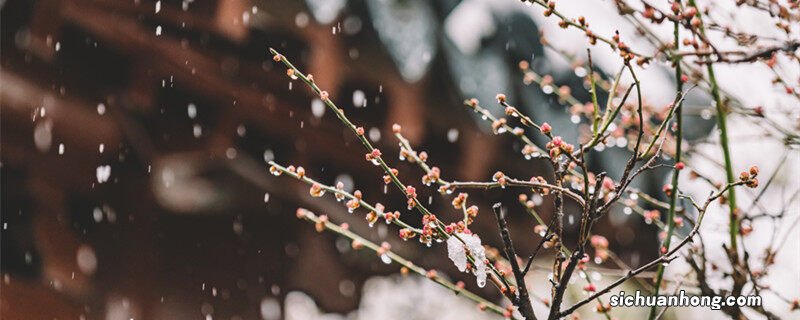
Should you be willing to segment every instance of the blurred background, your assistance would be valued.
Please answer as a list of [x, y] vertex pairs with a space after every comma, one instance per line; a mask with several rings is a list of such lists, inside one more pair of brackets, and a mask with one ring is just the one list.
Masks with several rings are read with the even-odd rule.
[[[534, 71], [553, 75], [555, 84], [567, 86], [580, 101], [589, 98], [581, 78], [587, 72], [541, 45], [537, 23], [515, 0], [498, 6], [484, 1], [236, 0], [1, 0], [1, 78], [2, 274], [0, 315], [4, 319], [303, 319], [340, 317], [426, 319], [439, 310], [443, 318], [464, 319], [490, 317], [473, 311], [475, 307], [421, 279], [397, 277], [398, 267], [384, 264], [372, 253], [351, 250], [349, 242], [330, 234], [319, 234], [293, 214], [298, 206], [327, 215], [376, 241], [390, 240], [394, 250], [426, 267], [439, 269], [490, 299], [500, 299], [492, 289], [479, 290], [470, 275], [458, 273], [441, 246], [421, 251], [418, 243], [400, 241], [393, 226], [368, 227], [361, 214], [350, 214], [330, 197], [311, 201], [307, 187], [293, 180], [268, 175], [266, 161], [304, 166], [311, 177], [330, 184], [342, 180], [347, 190], [361, 189], [367, 200], [401, 208], [405, 201], [400, 193], [385, 190], [380, 171], [364, 162], [362, 148], [301, 82], [291, 82], [266, 50], [274, 47], [315, 79], [401, 170], [401, 178], [416, 184], [422, 173], [396, 159], [397, 142], [391, 134], [392, 123], [403, 124], [404, 133], [419, 150], [425, 150], [447, 178], [486, 181], [498, 168], [513, 176], [546, 175], [545, 166], [519, 156], [521, 146], [508, 137], [491, 135], [489, 125], [461, 106], [464, 99], [476, 97], [490, 105], [498, 91], [536, 118], [546, 119], [572, 142], [580, 132], [567, 106], [544, 90], [525, 86], [516, 65], [521, 60], [531, 61]], [[656, 232], [635, 232], [650, 226], [623, 213], [615, 213], [598, 227], [626, 263], [636, 265], [657, 256]], [[487, 190], [474, 200], [487, 213], [490, 203], [503, 200], [512, 212], [512, 234], [532, 233], [533, 221], [516, 203], [516, 194]], [[619, 170], [627, 152], [618, 147], [597, 160], [595, 170]], [[498, 245], [493, 216], [483, 214], [474, 227], [489, 244]], [[421, 191], [436, 211], [448, 212], [449, 200], [432, 190]], [[658, 172], [641, 180], [639, 187], [647, 191], [659, 190], [665, 176]], [[692, 131], [696, 138], [708, 132], [714, 121], [695, 116]], [[668, 72], [653, 69], [651, 86], [673, 83]], [[518, 251], [527, 252], [535, 246], [534, 237], [519, 236]], [[662, 90], [653, 100], [670, 102], [673, 90]], [[614, 54], [600, 55], [600, 65], [610, 65]], [[546, 200], [538, 210], [547, 217], [551, 203]], [[708, 99], [698, 93], [688, 99], [701, 104]]]

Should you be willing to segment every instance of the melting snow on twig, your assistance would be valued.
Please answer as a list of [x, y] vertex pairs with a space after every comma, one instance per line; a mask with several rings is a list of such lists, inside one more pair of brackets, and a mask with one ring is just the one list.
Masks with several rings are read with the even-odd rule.
[[478, 236], [473, 234], [458, 233], [451, 237], [447, 240], [448, 256], [460, 271], [465, 272], [467, 268], [467, 251], [471, 254], [474, 259], [474, 269], [473, 273], [476, 275], [478, 287], [483, 287], [486, 283], [486, 278], [485, 251]]

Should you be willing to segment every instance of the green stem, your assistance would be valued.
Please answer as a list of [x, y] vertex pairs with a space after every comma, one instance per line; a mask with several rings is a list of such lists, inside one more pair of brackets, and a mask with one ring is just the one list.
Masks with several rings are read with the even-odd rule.
[[[712, 83], [712, 94], [715, 100], [717, 112], [717, 120], [720, 131], [720, 140], [724, 158], [727, 183], [732, 183], [736, 181], [734, 176], [731, 158], [727, 131], [726, 116], [727, 112], [721, 99], [712, 66], [710, 63], [708, 67], [709, 78]], [[733, 252], [737, 252], [737, 239], [739, 224], [737, 213], [736, 194], [734, 189], [730, 189], [728, 197], [728, 203], [730, 214], [729, 230], [730, 242], [730, 247]]]
[[[667, 230], [663, 245], [663, 247], [669, 250], [673, 233], [674, 233], [675, 225], [674, 219], [676, 210], [679, 178], [679, 169], [674, 169], [671, 183], [672, 187], [672, 191], [670, 195], [667, 222]], [[677, 113], [676, 116], [676, 137], [675, 164], [681, 162], [682, 151], [682, 99], [675, 108]], [[674, 62], [676, 67], [675, 72], [677, 90], [681, 92], [683, 88], [682, 75], [682, 69], [679, 57]], [[657, 273], [653, 295], [658, 295], [664, 275], [665, 267], [663, 264], [658, 266]], [[680, 23], [674, 22], [674, 37], [675, 45], [679, 46], [679, 37]], [[657, 307], [653, 306], [650, 310], [648, 320], [655, 320], [657, 313]]]
[[[709, 81], [711, 85], [711, 93], [716, 105], [718, 126], [720, 131], [720, 142], [723, 152], [726, 175], [726, 182], [729, 184], [736, 182], [733, 171], [728, 138], [726, 118], [727, 111], [721, 97], [719, 87], [716, 80], [713, 65], [710, 61], [707, 64], [707, 71], [709, 75]], [[729, 218], [729, 230], [730, 244], [729, 248], [734, 256], [738, 256], [737, 252], [737, 236], [739, 232], [739, 220], [737, 216], [737, 207], [735, 190], [731, 189], [728, 194]], [[705, 37], [705, 32], [704, 25], [701, 23], [699, 27], [699, 32]], [[696, 7], [695, 0], [689, 0], [689, 5]], [[698, 17], [702, 17], [700, 11], [698, 10]]]
[[[587, 53], [589, 62], [589, 66], [590, 74], [589, 74], [591, 86], [591, 95], [593, 107], [592, 131], [594, 137], [598, 137], [598, 130], [600, 123], [599, 105], [598, 101], [596, 85], [595, 76], [592, 59], [591, 52], [588, 48]], [[610, 100], [613, 94], [609, 92], [609, 98]]]

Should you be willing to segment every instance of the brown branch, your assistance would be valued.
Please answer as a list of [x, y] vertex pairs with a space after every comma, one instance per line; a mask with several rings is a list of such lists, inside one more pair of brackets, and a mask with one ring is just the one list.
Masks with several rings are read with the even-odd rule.
[[495, 203], [492, 208], [497, 218], [498, 225], [503, 242], [505, 251], [509, 262], [512, 268], [517, 284], [519, 295], [515, 300], [515, 304], [525, 319], [530, 320], [536, 320], [525, 281], [524, 275], [520, 269], [517, 261], [517, 257], [513, 245], [508, 228], [505, 213], [501, 207], [501, 203]]

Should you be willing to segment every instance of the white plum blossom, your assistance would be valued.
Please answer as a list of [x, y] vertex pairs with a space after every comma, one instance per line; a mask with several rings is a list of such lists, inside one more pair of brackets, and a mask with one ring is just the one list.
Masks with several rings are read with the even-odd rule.
[[479, 287], [484, 287], [486, 283], [486, 277], [485, 250], [481, 243], [480, 239], [476, 234], [456, 233], [447, 240], [448, 256], [459, 270], [463, 272], [467, 271], [467, 251], [471, 254], [474, 259], [474, 273], [477, 279], [477, 283]]

